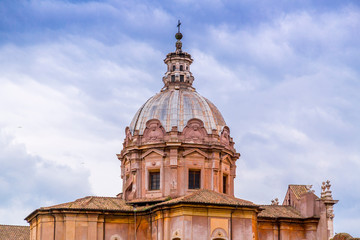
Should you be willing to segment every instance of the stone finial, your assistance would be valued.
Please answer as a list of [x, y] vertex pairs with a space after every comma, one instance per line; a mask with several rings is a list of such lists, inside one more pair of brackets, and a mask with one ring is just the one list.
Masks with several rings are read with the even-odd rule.
[[326, 188], [326, 183], [324, 182], [322, 182], [322, 187], [321, 185], [322, 193], [325, 192]]
[[312, 189], [313, 185], [307, 185], [305, 186], [307, 190], [307, 192], [310, 192], [308, 193], [313, 192], [315, 191], [313, 190]]
[[326, 193], [325, 195], [326, 186], [326, 183], [324, 182], [322, 182], [321, 191], [321, 198], [325, 198]]
[[329, 191], [331, 186], [330, 182], [328, 179], [326, 182], [326, 187], [327, 191]]
[[177, 42], [176, 40], [176, 53], [181, 53], [182, 51], [182, 43], [179, 39]]
[[178, 26], [177, 24], [178, 30], [178, 31], [175, 35], [176, 40], [177, 38], [176, 47], [176, 53], [178, 53], [182, 52], [182, 44], [181, 40], [183, 36], [181, 32], [180, 33], [180, 29], [181, 23], [179, 19], [178, 21]]
[[331, 200], [332, 198], [332, 191], [330, 189], [331, 185], [329, 180], [325, 181], [327, 182], [322, 182], [321, 190], [322, 188], [321, 194], [321, 198], [323, 199], [327, 199]]
[[274, 198], [276, 199], [271, 200], [271, 205], [279, 205], [279, 201], [278, 198]]

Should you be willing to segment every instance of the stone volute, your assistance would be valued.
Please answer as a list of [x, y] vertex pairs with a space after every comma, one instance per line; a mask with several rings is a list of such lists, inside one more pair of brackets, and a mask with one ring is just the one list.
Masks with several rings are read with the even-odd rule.
[[179, 22], [179, 30], [176, 36], [176, 51], [168, 54], [164, 61], [167, 66], [167, 70], [163, 78], [164, 86], [160, 92], [149, 99], [136, 113], [129, 127], [125, 129], [126, 136], [123, 145], [123, 149], [117, 158], [121, 161], [121, 175], [123, 182], [123, 191], [122, 198], [128, 201], [154, 201], [169, 197], [183, 196], [199, 189], [208, 189], [234, 196], [234, 181], [236, 169], [235, 162], [240, 156], [234, 148], [234, 143], [230, 135], [230, 130], [216, 106], [196, 92], [192, 86], [194, 79], [189, 67], [193, 61], [190, 54], [182, 51], [180, 27]]

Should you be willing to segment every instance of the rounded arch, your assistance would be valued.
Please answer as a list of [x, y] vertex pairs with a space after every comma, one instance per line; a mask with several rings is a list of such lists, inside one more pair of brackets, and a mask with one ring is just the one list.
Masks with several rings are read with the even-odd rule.
[[110, 239], [111, 240], [121, 240], [123, 239], [119, 236], [121, 235], [115, 234], [111, 236]]
[[211, 240], [228, 240], [227, 232], [222, 228], [217, 228], [212, 232], [211, 236]]
[[182, 230], [178, 229], [177, 230], [173, 232], [171, 239], [172, 240], [181, 240], [181, 231]]

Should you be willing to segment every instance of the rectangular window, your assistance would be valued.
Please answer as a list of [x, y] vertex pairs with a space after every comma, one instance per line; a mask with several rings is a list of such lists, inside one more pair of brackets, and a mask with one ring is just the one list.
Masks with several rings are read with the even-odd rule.
[[149, 172], [149, 190], [159, 190], [160, 188], [160, 172], [158, 171], [156, 172]]
[[184, 75], [180, 75], [180, 82], [184, 82]]
[[199, 189], [200, 187], [200, 170], [189, 170], [189, 189]]
[[175, 75], [171, 75], [171, 82], [175, 82]]
[[223, 175], [223, 193], [227, 193], [227, 175]]

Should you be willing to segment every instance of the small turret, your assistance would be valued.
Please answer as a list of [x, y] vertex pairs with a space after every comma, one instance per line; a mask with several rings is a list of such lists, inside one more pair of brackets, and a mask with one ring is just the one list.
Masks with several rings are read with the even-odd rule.
[[182, 51], [182, 44], [181, 40], [183, 36], [179, 29], [181, 24], [179, 20], [178, 25], [178, 31], [175, 35], [176, 40], [176, 48], [175, 52], [172, 52], [167, 55], [164, 61], [167, 66], [167, 71], [163, 79], [164, 85], [165, 85], [163, 90], [170, 89], [189, 88], [193, 88], [192, 85], [194, 78], [190, 70], [190, 66], [193, 61], [190, 54]]

